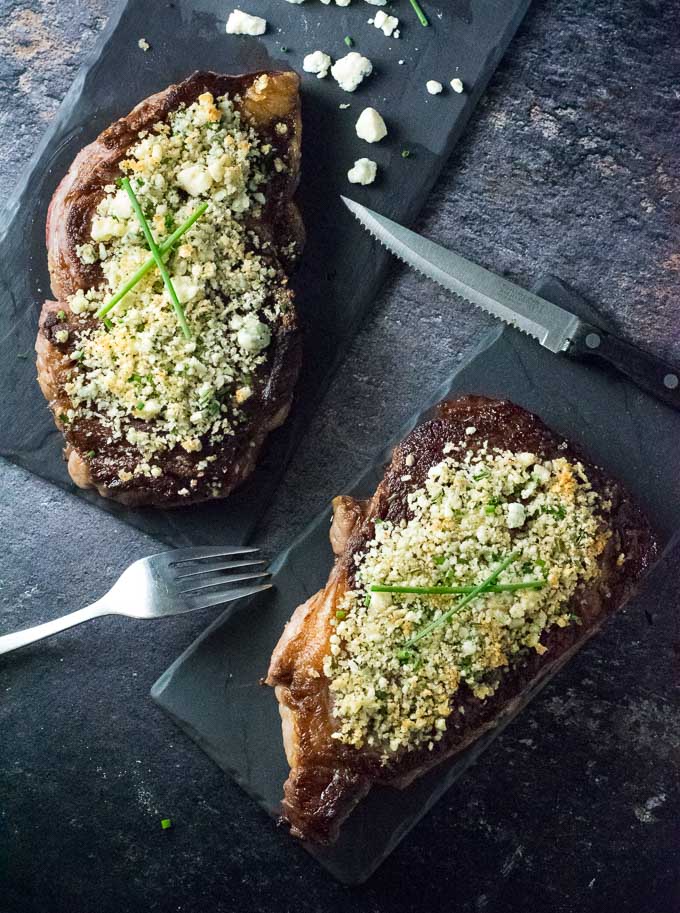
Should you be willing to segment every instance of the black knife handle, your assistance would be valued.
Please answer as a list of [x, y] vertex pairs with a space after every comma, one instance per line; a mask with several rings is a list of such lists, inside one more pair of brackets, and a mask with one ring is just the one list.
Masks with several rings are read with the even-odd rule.
[[581, 359], [597, 359], [607, 363], [629, 378], [642, 389], [674, 408], [680, 410], [680, 370], [593, 325], [584, 322], [580, 326], [567, 350], [567, 355]]

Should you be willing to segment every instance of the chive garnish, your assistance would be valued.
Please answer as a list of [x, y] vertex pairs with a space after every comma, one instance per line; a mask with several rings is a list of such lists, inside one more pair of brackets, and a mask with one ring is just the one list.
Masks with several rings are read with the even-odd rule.
[[133, 209], [143, 231], [146, 240], [169, 294], [181, 328], [184, 335], [187, 339], [191, 338], [191, 334], [187, 324], [184, 312], [164, 263], [162, 254], [154, 239], [146, 219], [128, 178], [122, 179], [122, 186], [127, 193]]
[[426, 625], [411, 638], [403, 647], [408, 651], [419, 641], [428, 635], [434, 630], [444, 625], [452, 618], [454, 614], [461, 610], [483, 592], [487, 591], [505, 569], [518, 558], [518, 553], [513, 553], [502, 561], [486, 579], [471, 590], [461, 601], [439, 617]]
[[95, 452], [94, 450], [90, 450], [85, 454], [87, 458], [91, 459], [92, 458], [95, 456]]
[[172, 826], [172, 820], [168, 818], [163, 818], [165, 819], [161, 819], [161, 827], [163, 830], [170, 829]]
[[[470, 585], [448, 586], [410, 586], [372, 585], [369, 592], [381, 592], [401, 594], [434, 595], [463, 595], [470, 594], [476, 588]], [[512, 583], [491, 585], [485, 588], [485, 592], [498, 593], [529, 589], [541, 589], [547, 582], [541, 578], [528, 581], [520, 581]]]
[[354, 42], [351, 36], [345, 36], [344, 38], [344, 42], [346, 46], [350, 47], [354, 47]]
[[341, 620], [345, 619], [347, 615], [346, 611], [342, 610], [337, 610], [335, 614], [336, 614], [336, 619]]
[[411, 157], [412, 153], [409, 149], [403, 149], [401, 152], [401, 157], [405, 159]]
[[111, 330], [113, 328], [113, 324], [111, 320], [105, 317], [104, 316], [103, 323], [107, 330]]
[[413, 8], [422, 26], [427, 27], [429, 24], [429, 22], [418, 2], [418, 0], [410, 0], [411, 5]]
[[60, 321], [64, 321], [66, 318], [66, 314], [64, 310], [59, 310], [56, 315], [57, 319]]

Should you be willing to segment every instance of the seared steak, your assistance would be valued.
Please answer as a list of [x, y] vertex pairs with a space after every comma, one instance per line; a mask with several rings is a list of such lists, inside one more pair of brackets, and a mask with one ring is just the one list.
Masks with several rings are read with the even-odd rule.
[[[301, 336], [288, 276], [301, 252], [305, 232], [293, 198], [299, 179], [301, 130], [298, 76], [291, 71], [229, 76], [201, 71], [140, 103], [80, 152], [53, 196], [47, 219], [48, 260], [54, 301], [44, 302], [36, 345], [39, 383], [65, 439], [69, 473], [77, 484], [129, 505], [175, 506], [228, 495], [252, 471], [267, 435], [284, 421], [290, 409], [301, 360]], [[108, 339], [96, 313], [149, 255], [118, 181], [129, 176], [159, 245], [205, 200], [210, 208], [174, 246], [165, 261], [184, 307], [195, 345], [179, 349], [180, 327], [170, 327], [168, 341], [156, 331], [175, 317], [168, 299], [166, 316], [157, 308], [166, 294], [156, 266], [111, 313]], [[183, 390], [197, 399], [191, 407], [182, 401]]]
[[[318, 843], [333, 842], [344, 819], [375, 783], [401, 788], [437, 764], [463, 750], [513, 709], [530, 686], [582, 645], [629, 598], [657, 550], [648, 523], [620, 485], [589, 464], [535, 416], [510, 403], [470, 396], [440, 404], [433, 419], [418, 427], [396, 448], [383, 479], [370, 501], [335, 498], [331, 541], [336, 559], [326, 587], [294, 612], [273, 654], [266, 683], [276, 688], [290, 773], [284, 788], [282, 814], [295, 836]], [[478, 596], [464, 617], [456, 615], [412, 645], [407, 641], [463, 596], [429, 596], [429, 609], [418, 595], [390, 595], [387, 609], [368, 584], [479, 583], [511, 548], [521, 557], [510, 563], [500, 581], [525, 580], [526, 590]], [[410, 580], [399, 576], [399, 568], [410, 568]], [[427, 716], [433, 700], [435, 720]], [[475, 564], [489, 554], [487, 566]]]

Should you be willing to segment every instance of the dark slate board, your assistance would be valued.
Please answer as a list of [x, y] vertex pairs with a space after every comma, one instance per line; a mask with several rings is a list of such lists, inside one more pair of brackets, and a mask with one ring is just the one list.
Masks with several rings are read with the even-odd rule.
[[[324, 585], [333, 559], [328, 539], [330, 509], [323, 513], [273, 565], [275, 590], [226, 611], [156, 682], [151, 695], [175, 721], [272, 816], [276, 815], [288, 770], [282, 746], [279, 715], [273, 693], [257, 683], [266, 672], [271, 652], [294, 608]], [[488, 335], [466, 361], [442, 385], [435, 399], [402, 429], [401, 438], [425, 418], [433, 403], [468, 392], [509, 398], [537, 414], [628, 486], [650, 517], [668, 554], [680, 540], [680, 415], [651, 398], [618, 375], [551, 355], [524, 335], [499, 327]], [[402, 792], [384, 788], [375, 789], [346, 822], [337, 845], [324, 849], [306, 847], [336, 878], [351, 885], [363, 882], [428, 810], [503, 729], [509, 718], [470, 748], [463, 756], [439, 767]], [[537, 292], [593, 321], [597, 315], [557, 280], [550, 279], [538, 285]], [[665, 564], [662, 556], [635, 599], [636, 606], [658, 612]], [[394, 440], [349, 490], [362, 498], [372, 493], [390, 456]], [[545, 680], [526, 697], [526, 704], [549, 679]], [[567, 744], [563, 763], [569, 764]]]
[[[61, 458], [62, 439], [53, 424], [35, 379], [33, 348], [41, 301], [50, 295], [44, 240], [45, 215], [52, 192], [79, 149], [142, 98], [201, 67], [230, 73], [269, 68], [300, 68], [304, 54], [322, 47], [336, 58], [348, 52], [342, 37], [353, 35], [358, 49], [373, 61], [376, 71], [353, 96], [341, 91], [334, 81], [304, 74], [303, 95], [304, 145], [300, 201], [309, 239], [296, 286], [306, 330], [306, 361], [294, 411], [286, 426], [273, 436], [256, 474], [226, 502], [176, 511], [126, 510], [89, 492], [80, 495], [173, 546], [247, 540], [261, 518], [310, 416], [384, 278], [389, 258], [339, 203], [339, 194], [349, 189], [345, 174], [355, 159], [368, 154], [379, 162], [382, 177], [372, 188], [355, 188], [356, 197], [404, 223], [416, 216], [525, 12], [531, 0], [454, 0], [428, 5], [433, 27], [421, 28], [406, 0], [393, 4], [402, 21], [402, 38], [392, 41], [366, 22], [375, 10], [361, 1], [347, 8], [289, 4], [279, 0], [250, 0], [241, 6], [268, 19], [268, 32], [262, 39], [225, 35], [226, 14], [234, 5], [221, 0], [181, 0], [151, 4], [142, 0], [128, 0], [114, 12], [93, 56], [80, 73], [0, 220], [0, 454], [75, 493]], [[390, 136], [378, 146], [369, 146], [357, 138], [353, 127], [362, 108], [372, 104], [385, 113]], [[470, 90], [464, 95], [427, 96], [424, 83], [434, 77], [445, 83], [458, 74]], [[142, 35], [152, 48], [146, 55], [136, 45]], [[414, 152], [408, 160], [399, 155], [405, 145]], [[349, 110], [339, 110], [339, 103], [351, 103]]]

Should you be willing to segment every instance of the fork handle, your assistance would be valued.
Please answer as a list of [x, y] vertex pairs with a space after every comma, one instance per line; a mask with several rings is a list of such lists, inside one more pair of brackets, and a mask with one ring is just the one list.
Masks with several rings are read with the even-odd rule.
[[111, 613], [111, 609], [105, 604], [104, 600], [100, 600], [91, 605], [51, 621], [0, 637], [0, 654], [6, 653], [55, 634], [89, 620]]

